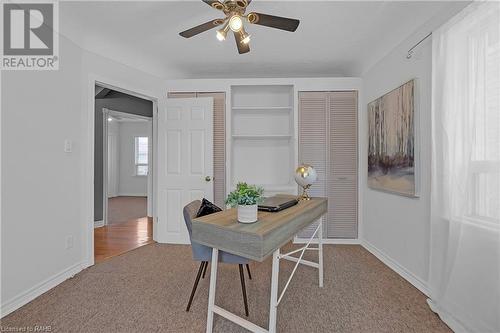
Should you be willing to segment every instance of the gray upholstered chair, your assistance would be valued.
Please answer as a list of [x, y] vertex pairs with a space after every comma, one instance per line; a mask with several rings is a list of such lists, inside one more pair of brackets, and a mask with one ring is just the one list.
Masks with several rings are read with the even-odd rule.
[[[200, 278], [204, 278], [208, 264], [211, 260], [212, 254], [212, 248], [192, 241], [191, 239], [192, 231], [192, 219], [194, 219], [201, 205], [201, 200], [196, 200], [185, 206], [183, 210], [184, 219], [188, 230], [192, 249], [193, 260], [201, 262], [198, 271], [187, 306], [186, 311], [189, 311]], [[245, 264], [248, 273], [249, 279], [252, 279], [248, 263], [249, 263], [249, 259], [228, 253], [223, 251], [219, 251], [219, 262], [234, 264], [238, 264], [244, 304], [246, 317], [248, 314], [248, 307], [243, 266]]]

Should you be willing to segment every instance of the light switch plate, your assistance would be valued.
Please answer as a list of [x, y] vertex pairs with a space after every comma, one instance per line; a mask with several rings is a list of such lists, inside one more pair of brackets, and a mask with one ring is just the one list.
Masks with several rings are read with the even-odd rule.
[[72, 151], [72, 141], [70, 140], [65, 140], [64, 143], [64, 152], [69, 153], [73, 152]]

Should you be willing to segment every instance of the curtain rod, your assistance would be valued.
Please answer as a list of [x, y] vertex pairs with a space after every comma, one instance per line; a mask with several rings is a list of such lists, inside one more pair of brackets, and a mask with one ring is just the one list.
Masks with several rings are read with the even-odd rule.
[[409, 59], [411, 58], [413, 54], [413, 50], [418, 46], [425, 40], [432, 35], [432, 32], [431, 32], [428, 34], [419, 41], [412, 47], [409, 49], [407, 54], [406, 58]]

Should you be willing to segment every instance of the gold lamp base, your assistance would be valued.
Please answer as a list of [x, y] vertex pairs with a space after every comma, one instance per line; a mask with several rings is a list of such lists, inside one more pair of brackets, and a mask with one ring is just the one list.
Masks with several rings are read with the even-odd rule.
[[302, 195], [299, 196], [298, 200], [301, 201], [307, 201], [311, 199], [307, 192], [307, 189], [312, 185], [305, 185], [307, 186], [303, 186], [303, 190]]

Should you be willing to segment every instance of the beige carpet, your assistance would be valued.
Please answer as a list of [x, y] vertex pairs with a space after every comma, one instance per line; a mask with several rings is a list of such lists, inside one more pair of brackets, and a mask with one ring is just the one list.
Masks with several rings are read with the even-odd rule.
[[[54, 332], [205, 332], [209, 278], [202, 279], [190, 313], [184, 311], [198, 266], [192, 259], [189, 246], [151, 244], [91, 267], [8, 316], [1, 321], [2, 328], [38, 325], [51, 325]], [[426, 305], [426, 297], [360, 246], [348, 245], [326, 245], [325, 250], [325, 273], [324, 288], [318, 288], [316, 271], [309, 267], [299, 267], [278, 310], [278, 332], [451, 332]], [[262, 263], [251, 263], [253, 280], [247, 282], [251, 321], [267, 328], [271, 263], [269, 259]], [[243, 306], [238, 271], [235, 266], [220, 265], [216, 303], [242, 316]], [[214, 332], [244, 332], [246, 331], [215, 314]], [[282, 262], [280, 269], [280, 283], [281, 289], [294, 265], [290, 262]]]
[[141, 218], [147, 216], [147, 197], [125, 196], [120, 196], [108, 199], [108, 220], [109, 224], [114, 224], [123, 223], [135, 219]]

